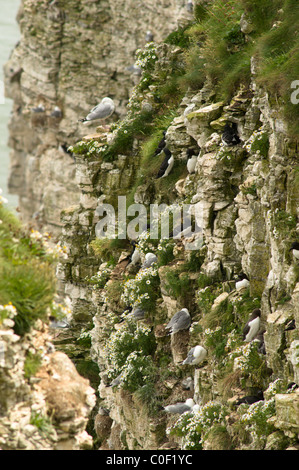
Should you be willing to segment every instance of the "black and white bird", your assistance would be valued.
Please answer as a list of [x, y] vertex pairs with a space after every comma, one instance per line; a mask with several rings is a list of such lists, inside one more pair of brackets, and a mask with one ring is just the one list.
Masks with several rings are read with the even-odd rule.
[[164, 410], [169, 413], [176, 414], [180, 414], [191, 411], [195, 405], [195, 404], [192, 398], [190, 398], [185, 401], [186, 402], [179, 402], [175, 404], [164, 407]]
[[154, 263], [157, 263], [158, 259], [156, 255], [154, 253], [150, 252], [145, 255], [145, 260], [143, 264], [142, 263], [142, 268], [147, 268], [151, 267]]
[[248, 288], [250, 286], [250, 282], [246, 274], [244, 273], [240, 273], [236, 279], [235, 282], [235, 288], [238, 290], [240, 290], [244, 288]]
[[232, 122], [233, 123], [226, 123], [223, 131], [222, 138], [222, 143], [225, 145], [233, 146], [238, 144], [240, 143], [240, 139], [238, 135], [237, 127], [236, 123]]
[[174, 159], [170, 151], [166, 146], [163, 150], [165, 157], [161, 165], [157, 175], [156, 178], [157, 179], [159, 178], [168, 176], [172, 169], [174, 165]]
[[161, 153], [161, 152], [166, 145], [166, 131], [163, 131], [163, 136], [159, 142], [156, 149], [154, 154], [155, 156]]
[[140, 263], [141, 261], [141, 257], [137, 242], [134, 240], [130, 241], [130, 243], [133, 247], [131, 253], [124, 259], [127, 259], [131, 265], [136, 265]]
[[114, 102], [111, 98], [107, 97], [104, 97], [100, 103], [92, 109], [86, 117], [82, 119], [79, 119], [79, 122], [87, 122], [97, 120], [104, 120], [112, 115], [115, 110], [115, 106]]
[[199, 345], [198, 345], [192, 348], [191, 348], [187, 355], [186, 359], [182, 362], [182, 365], [197, 365], [202, 362], [206, 358], [207, 354], [207, 350], [201, 346]]
[[177, 331], [185, 330], [189, 328], [191, 324], [191, 317], [189, 312], [187, 308], [184, 308], [179, 311], [175, 313], [165, 328], [167, 331], [168, 335], [170, 335], [179, 332]]
[[243, 330], [243, 340], [246, 342], [251, 342], [256, 336], [259, 330], [260, 326], [260, 322], [261, 310], [257, 308], [253, 310], [253, 311], [249, 318], [249, 319], [245, 326]]
[[293, 255], [296, 259], [299, 259], [299, 242], [295, 241], [297, 242], [293, 242], [289, 251], [292, 251]]
[[190, 174], [195, 172], [196, 165], [198, 156], [195, 151], [194, 149], [188, 149], [187, 152], [187, 169], [189, 173]]
[[259, 401], [263, 401], [264, 400], [263, 391], [258, 391], [256, 395], [249, 395], [241, 398], [236, 401], [235, 404], [236, 405], [238, 406], [243, 403], [245, 404], [249, 404], [250, 405]]

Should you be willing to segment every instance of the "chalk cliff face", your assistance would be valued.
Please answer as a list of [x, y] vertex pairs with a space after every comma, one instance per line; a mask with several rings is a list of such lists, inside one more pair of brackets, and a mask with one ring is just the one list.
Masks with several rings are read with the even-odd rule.
[[[185, 9], [174, 0], [165, 2], [101, 1], [38, 1], [22, 0], [18, 16], [21, 33], [21, 38], [5, 67], [5, 88], [7, 96], [13, 99], [14, 105], [10, 124], [11, 170], [9, 181], [9, 191], [20, 196], [20, 207], [23, 219], [27, 221], [33, 218], [56, 234], [61, 231], [60, 214], [62, 209], [78, 201], [78, 190], [74, 180], [75, 168], [73, 159], [63, 150], [90, 130], [77, 122], [106, 95], [111, 96], [115, 101], [117, 109], [116, 119], [125, 113], [125, 107], [136, 76], [126, 69], [134, 64], [136, 50], [146, 44], [148, 30], [158, 42], [176, 26], [180, 10], [183, 22]], [[57, 106], [62, 114], [52, 115]]]
[[[299, 263], [290, 250], [292, 241], [298, 240], [299, 197], [297, 146], [289, 136], [286, 123], [280, 110], [256, 80], [255, 57], [251, 62], [249, 80], [236, 88], [234, 96], [226, 101], [217, 100], [211, 81], [207, 80], [195, 90], [188, 89], [174, 107], [172, 99], [175, 91], [165, 91], [165, 84], [184, 67], [184, 51], [180, 45], [162, 41], [178, 22], [177, 2], [146, 2], [144, 18], [125, 2], [113, 2], [80, 2], [80, 12], [76, 2], [40, 2], [35, 29], [30, 29], [28, 19], [37, 3], [25, 1], [20, 18], [23, 36], [10, 61], [11, 76], [7, 70], [8, 90], [15, 90], [15, 109], [11, 125], [14, 167], [11, 175], [23, 174], [21, 209], [26, 219], [42, 205], [45, 224], [60, 233], [68, 254], [57, 270], [57, 277], [72, 302], [72, 321], [76, 340], [84, 334], [89, 341], [88, 352], [98, 366], [100, 405], [94, 423], [100, 449], [284, 449], [298, 446], [298, 391], [286, 387], [293, 382], [298, 384]], [[128, 264], [125, 257], [132, 251], [129, 241], [100, 239], [96, 236], [102, 203], [110, 203], [116, 209], [119, 195], [127, 197], [128, 203], [142, 203], [148, 211], [150, 204], [188, 204], [200, 211], [203, 242], [197, 250], [188, 250], [186, 237], [177, 241], [153, 240], [147, 235], [141, 236], [138, 245], [143, 263], [146, 252], [155, 251], [159, 263], [147, 271]], [[122, 121], [110, 132], [84, 130], [77, 122], [78, 114], [86, 112], [93, 103], [96, 88], [96, 95], [110, 94], [115, 99]], [[143, 43], [151, 11], [151, 28], [157, 41], [147, 53], [142, 79], [133, 90], [127, 112], [124, 107], [131, 90], [130, 78], [124, 72], [125, 66], [133, 61], [134, 51]], [[153, 155], [163, 132], [176, 164], [167, 178], [155, 179], [164, 155]], [[247, 344], [242, 339], [242, 330], [254, 308], [260, 308], [262, 339]], [[190, 311], [192, 328], [166, 336], [165, 325], [175, 312], [184, 307]], [[177, 419], [160, 408], [193, 397], [200, 411]], [[198, 344], [204, 346], [208, 352], [204, 362], [197, 366], [181, 366], [190, 348]], [[240, 142], [233, 146], [224, 145], [221, 138], [226, 121], [236, 123]], [[145, 311], [145, 321], [129, 320], [123, 312], [140, 303]], [[248, 411], [248, 404], [235, 405], [240, 397], [257, 395], [262, 389], [265, 398]], [[47, 35], [41, 25], [50, 21], [59, 39], [51, 54]], [[235, 286], [235, 276], [243, 271], [247, 274], [251, 285], [238, 292]], [[197, 157], [195, 172], [189, 173], [186, 168], [187, 152], [191, 147]], [[43, 53], [48, 67], [30, 69], [29, 62]], [[63, 109], [61, 120], [52, 122], [48, 115], [56, 103]], [[56, 148], [64, 142], [72, 146], [73, 159]], [[46, 112], [32, 114], [31, 106], [44, 102]], [[42, 37], [48, 47], [40, 48]], [[291, 321], [295, 322], [295, 328], [287, 328]], [[42, 82], [43, 93], [37, 93]], [[33, 177], [41, 182], [33, 185]], [[182, 23], [189, 17], [182, 14]], [[128, 24], [136, 34], [131, 35]]]

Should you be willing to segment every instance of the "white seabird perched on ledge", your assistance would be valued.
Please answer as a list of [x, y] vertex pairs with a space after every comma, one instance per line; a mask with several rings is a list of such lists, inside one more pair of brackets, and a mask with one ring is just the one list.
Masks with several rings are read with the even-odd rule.
[[250, 286], [250, 282], [246, 274], [244, 273], [240, 273], [236, 279], [235, 286], [236, 289], [238, 290], [249, 287]]
[[157, 256], [153, 253], [150, 252], [145, 255], [145, 260], [142, 266], [142, 268], [148, 268], [152, 266], [152, 264], [157, 262], [158, 260]]
[[164, 410], [169, 413], [176, 413], [181, 414], [185, 412], [191, 411], [195, 405], [195, 404], [192, 398], [188, 398], [185, 402], [179, 402], [175, 404], [164, 407]]
[[164, 329], [168, 330], [168, 334], [173, 334], [178, 332], [179, 331], [184, 330], [189, 328], [191, 324], [191, 317], [189, 313], [188, 309], [184, 308], [179, 311], [175, 313], [169, 322]]
[[198, 345], [192, 348], [191, 348], [187, 355], [186, 359], [182, 362], [182, 365], [196, 365], [203, 361], [206, 358], [207, 354], [207, 350], [201, 346], [199, 345]]
[[104, 97], [100, 103], [92, 109], [86, 117], [77, 121], [82, 122], [87, 122], [95, 120], [104, 120], [112, 115], [115, 110], [115, 105], [112, 99], [108, 97]]

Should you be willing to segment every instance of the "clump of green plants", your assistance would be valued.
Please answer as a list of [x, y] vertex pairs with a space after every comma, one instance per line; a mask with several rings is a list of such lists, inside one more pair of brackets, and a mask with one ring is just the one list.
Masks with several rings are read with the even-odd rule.
[[296, 225], [297, 221], [295, 216], [282, 209], [277, 208], [273, 211], [269, 211], [268, 214], [271, 224], [273, 228], [273, 234], [275, 238], [279, 238], [290, 239], [295, 235], [296, 229]]
[[30, 419], [30, 424], [36, 427], [41, 435], [48, 435], [53, 433], [54, 429], [51, 420], [51, 418], [38, 411], [32, 411]]
[[175, 243], [173, 239], [162, 239], [158, 245], [157, 249], [158, 263], [159, 266], [164, 266], [171, 262], [175, 258], [174, 251]]
[[14, 329], [17, 334], [22, 335], [29, 331], [37, 319], [48, 321], [48, 310], [51, 306], [56, 292], [55, 263], [63, 250], [56, 243], [50, 243], [48, 234], [42, 234], [34, 230], [28, 230], [24, 228], [14, 215], [9, 212], [0, 200], [0, 305], [12, 305], [17, 313], [13, 317]]
[[104, 288], [105, 284], [106, 284], [110, 277], [111, 271], [109, 268], [105, 267], [106, 268], [101, 268], [96, 274], [87, 279], [87, 283], [91, 285], [92, 285], [93, 289], [95, 290]]
[[171, 297], [176, 298], [184, 299], [188, 293], [190, 289], [190, 279], [188, 274], [180, 271], [180, 270], [176, 271], [172, 269], [168, 269], [165, 273], [165, 282], [164, 287]]
[[261, 127], [261, 129], [254, 131], [250, 138], [249, 139], [246, 145], [246, 149], [251, 153], [252, 153], [256, 154], [262, 158], [267, 158], [270, 144], [269, 143], [269, 136], [267, 132], [265, 132]]
[[154, 370], [153, 356], [156, 345], [154, 335], [151, 329], [147, 325], [139, 324], [133, 320], [127, 318], [123, 327], [112, 332], [109, 339], [106, 344], [106, 352], [110, 367], [108, 374], [112, 379], [119, 377], [121, 387], [132, 392], [147, 384], [151, 383]]
[[219, 433], [219, 425], [225, 429], [226, 429], [226, 424], [225, 419], [228, 413], [228, 411], [225, 406], [215, 401], [209, 401], [204, 405], [199, 407], [198, 411], [182, 414], [173, 426], [167, 429], [167, 433], [170, 435], [175, 435], [183, 438], [183, 443], [182, 448], [185, 450], [202, 450], [205, 442], [212, 429], [217, 429]]
[[123, 291], [121, 297], [122, 302], [126, 305], [139, 306], [147, 312], [151, 313], [155, 310], [156, 301], [159, 296], [160, 279], [159, 279], [157, 267], [152, 266], [148, 268], [140, 269], [134, 278], [128, 279], [124, 282]]
[[265, 400], [259, 401], [251, 405], [241, 404], [238, 408], [238, 413], [241, 419], [236, 423], [236, 427], [238, 430], [242, 426], [243, 434], [243, 440], [248, 440], [254, 450], [264, 450], [268, 436], [276, 430], [271, 418], [275, 416], [276, 411], [275, 406], [275, 395], [278, 393], [289, 393], [289, 392], [284, 385], [282, 379], [276, 379], [275, 381], [270, 383], [264, 393], [265, 397]]
[[27, 379], [31, 377], [36, 375], [36, 374], [40, 368], [42, 363], [42, 358], [40, 354], [38, 353], [32, 353], [30, 350], [26, 356], [24, 364], [24, 375]]
[[239, 370], [241, 379], [241, 385], [245, 388], [246, 381], [250, 380], [252, 386], [263, 389], [265, 384], [265, 380], [268, 376], [265, 355], [258, 353], [259, 341], [254, 341], [242, 345], [236, 348], [228, 354], [227, 359], [227, 363], [231, 362], [234, 371]]
[[186, 32], [190, 26], [189, 25], [184, 27], [180, 27], [175, 31], [169, 34], [166, 38], [164, 42], [168, 44], [174, 45], [183, 48], [187, 48], [190, 44], [190, 39], [188, 35]]
[[107, 266], [113, 266], [117, 263], [118, 258], [123, 250], [127, 250], [129, 246], [127, 239], [121, 239], [117, 238], [113, 239], [105, 238], [96, 238], [89, 244], [96, 256], [103, 262], [107, 262]]

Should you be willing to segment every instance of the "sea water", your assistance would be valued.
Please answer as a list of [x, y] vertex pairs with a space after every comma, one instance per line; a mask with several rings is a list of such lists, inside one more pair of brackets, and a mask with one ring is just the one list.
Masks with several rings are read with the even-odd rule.
[[8, 125], [12, 108], [12, 101], [4, 96], [3, 69], [4, 64], [6, 63], [13, 49], [20, 37], [19, 27], [16, 21], [17, 12], [20, 4], [20, 0], [0, 0], [0, 9], [1, 13], [0, 20], [0, 187], [3, 191], [2, 194], [8, 201], [7, 206], [11, 209], [15, 209], [18, 204], [18, 197], [8, 193], [7, 183], [8, 179], [10, 161], [9, 156], [10, 150], [7, 145], [8, 137]]

